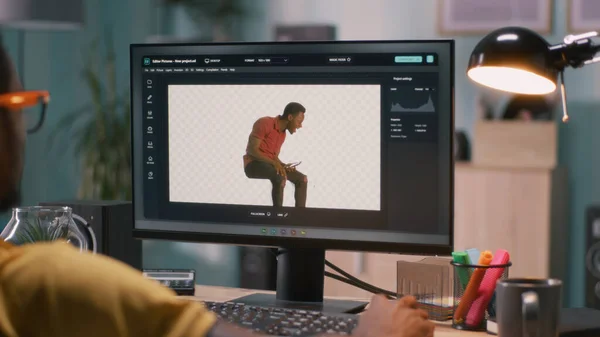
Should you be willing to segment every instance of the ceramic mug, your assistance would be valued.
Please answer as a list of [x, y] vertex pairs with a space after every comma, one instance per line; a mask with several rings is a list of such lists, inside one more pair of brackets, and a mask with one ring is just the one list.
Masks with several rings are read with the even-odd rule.
[[533, 278], [510, 278], [497, 281], [496, 293], [497, 307], [497, 323], [499, 336], [523, 337], [558, 337], [559, 314], [562, 303], [561, 295], [562, 281], [555, 279]]

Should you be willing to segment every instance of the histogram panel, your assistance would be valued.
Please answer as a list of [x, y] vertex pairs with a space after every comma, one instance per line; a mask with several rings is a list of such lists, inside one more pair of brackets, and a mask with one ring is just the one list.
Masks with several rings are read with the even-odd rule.
[[437, 95], [436, 88], [432, 87], [414, 86], [396, 86], [390, 88], [390, 100], [391, 104], [390, 108], [390, 112], [405, 113], [435, 113], [436, 111], [437, 100], [436, 93]]

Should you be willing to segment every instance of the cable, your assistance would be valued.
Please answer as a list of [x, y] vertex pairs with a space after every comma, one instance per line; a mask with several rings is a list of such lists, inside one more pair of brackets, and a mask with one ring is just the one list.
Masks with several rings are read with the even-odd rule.
[[389, 299], [396, 299], [397, 297], [395, 293], [388, 291], [382, 291], [376, 287], [369, 287], [339, 275], [326, 271], [324, 273], [325, 276], [345, 283], [367, 291], [376, 294], [382, 294]]
[[372, 289], [379, 293], [386, 294], [393, 294], [392, 296], [395, 298], [400, 297], [394, 292], [393, 292], [380, 288], [376, 286], [363, 281], [348, 273], [344, 271], [344, 270], [337, 266], [327, 260], [325, 260], [325, 265], [331, 268], [344, 276], [348, 279], [353, 281], [356, 283], [361, 285]]
[[347, 278], [359, 283], [366, 284], [370, 286], [372, 286], [352, 275], [342, 269], [334, 264], [327, 260], [325, 260], [325, 265], [331, 268], [337, 272], [341, 274]]
[[[325, 265], [329, 267], [339, 273], [343, 275], [342, 276], [326, 271], [324, 273], [325, 276], [329, 277], [348, 284], [367, 291], [376, 294], [381, 294], [385, 295], [389, 299], [396, 299], [403, 296], [397, 294], [394, 292], [380, 288], [376, 286], [363, 281], [345, 271], [339, 267], [329, 261], [325, 259]], [[277, 258], [280, 254], [280, 252], [275, 252], [271, 249], [267, 249]]]

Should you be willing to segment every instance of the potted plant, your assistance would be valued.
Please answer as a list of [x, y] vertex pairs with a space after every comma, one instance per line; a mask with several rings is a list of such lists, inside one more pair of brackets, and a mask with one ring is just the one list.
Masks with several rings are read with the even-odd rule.
[[[68, 143], [74, 147], [75, 155], [80, 159], [81, 167], [81, 180], [77, 197], [84, 199], [107, 200], [131, 200], [130, 111], [129, 93], [127, 89], [119, 93], [117, 87], [114, 49], [111, 37], [107, 33], [104, 56], [99, 50], [97, 41], [93, 42], [87, 50], [82, 75], [90, 94], [91, 102], [87, 105], [65, 115], [59, 122], [53, 135], [68, 135], [73, 130]], [[48, 144], [52, 145], [55, 141], [54, 136]]]

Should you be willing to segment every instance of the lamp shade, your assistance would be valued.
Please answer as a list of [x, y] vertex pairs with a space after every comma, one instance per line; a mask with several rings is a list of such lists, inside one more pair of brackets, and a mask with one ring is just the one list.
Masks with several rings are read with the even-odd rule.
[[545, 39], [533, 31], [522, 27], [506, 27], [491, 32], [478, 43], [471, 54], [467, 70], [467, 74], [470, 79], [485, 86], [504, 91], [523, 94], [547, 94], [554, 91], [557, 85], [558, 70], [555, 65], [555, 60], [550, 50], [550, 46]]
[[0, 0], [0, 25], [10, 27], [25, 29], [52, 30], [70, 30], [80, 28], [83, 24], [84, 13], [82, 0]]

